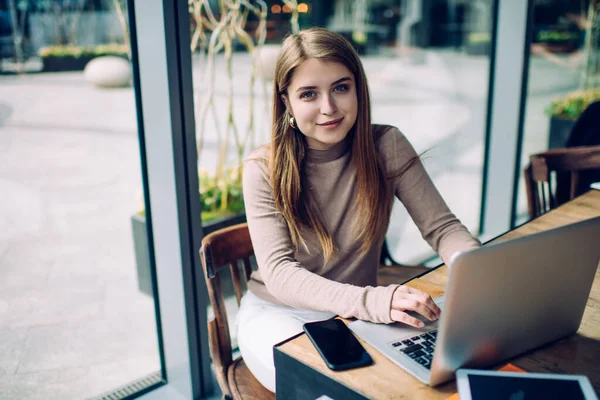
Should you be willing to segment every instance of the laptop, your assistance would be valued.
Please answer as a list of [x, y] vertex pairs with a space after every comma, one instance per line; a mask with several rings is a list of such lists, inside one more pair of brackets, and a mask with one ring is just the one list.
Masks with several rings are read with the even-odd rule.
[[440, 320], [432, 322], [417, 314], [412, 314], [426, 323], [425, 328], [415, 328], [398, 323], [388, 325], [359, 321], [349, 323], [349, 328], [357, 335], [422, 382], [434, 386], [453, 379], [455, 371], [462, 367], [488, 367], [532, 349], [568, 336], [577, 331], [583, 315], [600, 258], [600, 217], [539, 233], [482, 247], [459, 255], [450, 270], [445, 296], [434, 300], [442, 310]]

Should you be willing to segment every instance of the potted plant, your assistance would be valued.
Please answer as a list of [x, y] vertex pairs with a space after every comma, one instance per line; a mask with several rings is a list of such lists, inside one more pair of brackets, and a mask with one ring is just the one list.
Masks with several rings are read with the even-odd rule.
[[91, 47], [85, 47], [69, 45], [48, 46], [40, 49], [38, 54], [42, 62], [44, 72], [71, 71], [76, 71], [83, 70], [87, 63], [92, 59], [96, 57], [108, 55], [118, 56], [128, 59], [128, 46], [120, 44], [108, 44]]
[[[240, 169], [235, 167], [229, 167], [223, 179], [217, 179], [215, 175], [203, 169], [199, 173], [201, 213], [203, 234], [206, 235], [219, 229], [246, 221], [244, 210]], [[150, 270], [145, 210], [143, 209], [131, 216], [131, 220], [139, 291], [152, 296], [152, 289], [150, 275]]]
[[590, 0], [587, 17], [584, 24], [586, 28], [586, 41], [584, 47], [585, 61], [580, 80], [579, 90], [553, 100], [551, 104], [546, 108], [546, 114], [550, 116], [550, 124], [548, 148], [557, 148], [564, 147], [572, 129], [576, 121], [584, 110], [593, 102], [600, 100], [600, 63], [599, 44], [600, 28], [599, 19], [600, 3], [596, 0]]
[[557, 148], [564, 147], [571, 131], [576, 121], [584, 110], [592, 103], [600, 100], [600, 89], [591, 89], [569, 93], [565, 96], [556, 99], [547, 107], [546, 112], [550, 117], [550, 127], [548, 144], [548, 148]]

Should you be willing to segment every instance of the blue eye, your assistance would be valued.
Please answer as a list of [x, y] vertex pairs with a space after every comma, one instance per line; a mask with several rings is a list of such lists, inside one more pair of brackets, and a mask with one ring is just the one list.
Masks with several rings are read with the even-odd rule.
[[348, 90], [349, 90], [349, 86], [346, 84], [340, 84], [334, 88], [334, 91], [337, 91], [344, 92]]
[[301, 99], [309, 99], [314, 97], [315, 95], [316, 94], [312, 91], [309, 91], [302, 93], [300, 96]]

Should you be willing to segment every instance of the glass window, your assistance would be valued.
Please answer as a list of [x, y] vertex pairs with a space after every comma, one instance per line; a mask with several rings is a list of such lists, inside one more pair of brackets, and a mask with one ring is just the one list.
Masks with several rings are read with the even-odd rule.
[[[565, 147], [572, 133], [572, 129], [577, 119], [589, 104], [600, 99], [599, 46], [599, 13], [600, 3], [587, 0], [576, 2], [536, 0], [534, 7], [532, 40], [530, 54], [521, 164], [521, 172], [528, 163], [530, 155], [553, 148]], [[520, 173], [516, 224], [523, 222], [529, 218], [527, 207], [527, 199], [522, 172]]]
[[10, 1], [0, 3], [0, 32], [2, 43], [0, 87], [0, 203], [0, 387], [7, 398], [90, 398], [114, 392], [130, 394], [161, 381], [161, 366], [146, 226], [136, 108], [129, 54], [126, 2], [89, 1], [45, 2]]
[[[369, 25], [377, 29], [382, 41], [373, 40], [373, 50], [365, 54], [364, 59], [372, 90], [374, 121], [399, 126], [422, 157], [429, 174], [450, 208], [475, 235], [479, 230], [485, 129], [487, 113], [493, 10], [493, 1], [441, 1], [431, 2], [410, 0], [401, 2], [399, 8], [396, 2], [381, 2]], [[396, 261], [404, 263], [416, 263], [434, 255], [403, 207], [397, 202], [387, 237], [391, 252]]]

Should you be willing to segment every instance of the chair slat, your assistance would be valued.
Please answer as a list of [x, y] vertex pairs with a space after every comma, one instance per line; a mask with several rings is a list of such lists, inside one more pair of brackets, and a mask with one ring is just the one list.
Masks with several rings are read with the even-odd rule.
[[213, 309], [215, 324], [215, 336], [210, 339], [215, 343], [210, 347], [215, 347], [220, 350], [216, 353], [212, 353], [213, 361], [217, 366], [226, 368], [232, 363], [232, 351], [229, 328], [225, 303], [221, 288], [221, 281], [219, 275], [215, 275], [212, 279], [207, 280], [207, 288], [210, 301]]
[[531, 164], [528, 164], [523, 172], [524, 174], [525, 184], [527, 199], [528, 209], [529, 215], [537, 215], [538, 213], [539, 205], [538, 201], [536, 184], [533, 180], [532, 175], [532, 169]]
[[548, 178], [547, 186], [546, 187], [548, 198], [548, 202], [547, 206], [545, 210], [546, 212], [555, 207], [556, 207], [556, 199], [554, 193], [555, 190], [554, 185], [555, 178], [556, 174], [554, 173], [549, 173]]
[[[220, 355], [216, 357], [221, 357], [221, 348], [219, 347], [219, 343], [215, 340], [209, 340], [209, 346], [210, 352], [213, 358], [213, 367], [215, 371], [215, 375], [218, 383], [223, 393], [224, 397], [228, 395], [231, 396], [231, 392], [227, 380], [227, 368], [223, 362], [215, 359], [215, 353]], [[209, 337], [218, 337], [218, 329], [216, 319], [211, 319], [207, 324]]]
[[576, 196], [579, 180], [579, 175], [578, 171], [575, 170], [571, 172], [570, 192], [570, 197], [573, 198]]
[[232, 279], [233, 284], [236, 297], [238, 306], [241, 304], [241, 299], [243, 295], [243, 291], [240, 273], [239, 267], [237, 262], [230, 263], [230, 268]]
[[248, 282], [252, 273], [252, 268], [251, 263], [249, 257], [244, 257], [243, 259], [243, 263], [246, 280]]
[[545, 185], [540, 185], [541, 187], [541, 205], [540, 209], [544, 212], [546, 212], [548, 208], [548, 203], [546, 197], [547, 197], [546, 193], [546, 189]]

